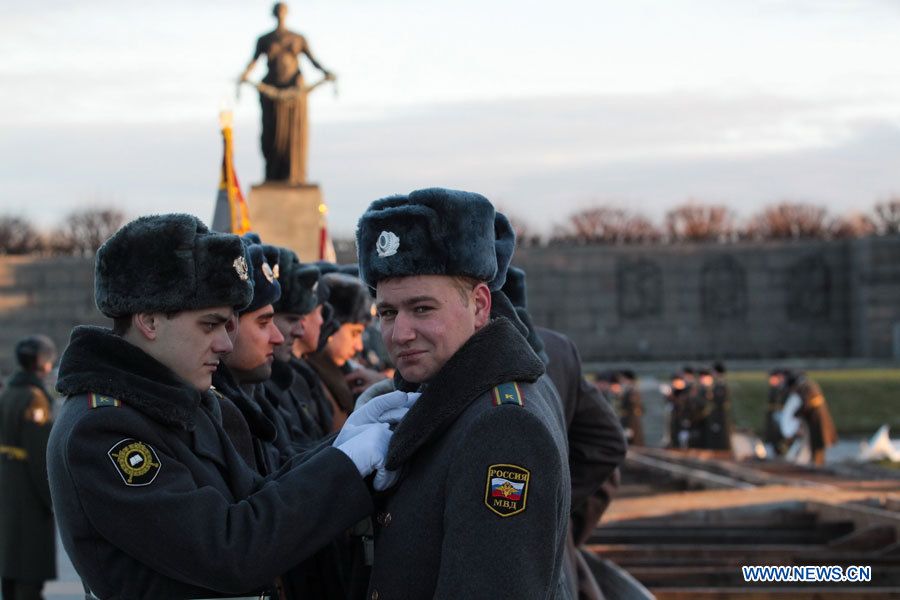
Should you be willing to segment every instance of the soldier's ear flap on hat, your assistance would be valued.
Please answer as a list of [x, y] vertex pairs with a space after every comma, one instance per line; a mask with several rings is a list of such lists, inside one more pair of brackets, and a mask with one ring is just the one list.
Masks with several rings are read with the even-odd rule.
[[295, 269], [292, 274], [293, 279], [292, 284], [296, 291], [296, 305], [295, 309], [298, 314], [306, 314], [312, 311], [320, 303], [318, 297], [318, 287], [321, 275], [319, 271], [316, 267], [308, 265], [303, 265]]
[[509, 266], [506, 276], [506, 280], [502, 288], [503, 293], [508, 297], [513, 306], [520, 308], [527, 309], [526, 278], [525, 271], [519, 268], [513, 266]]
[[311, 290], [316, 286], [320, 278], [320, 273], [317, 267], [311, 266], [303, 266], [296, 271], [297, 278], [298, 282], [303, 288]]
[[497, 273], [493, 280], [487, 284], [491, 291], [496, 291], [501, 289], [506, 281], [507, 273], [511, 260], [515, 250], [515, 233], [507, 217], [498, 211], [495, 215], [494, 225], [495, 235], [495, 247], [497, 266]]

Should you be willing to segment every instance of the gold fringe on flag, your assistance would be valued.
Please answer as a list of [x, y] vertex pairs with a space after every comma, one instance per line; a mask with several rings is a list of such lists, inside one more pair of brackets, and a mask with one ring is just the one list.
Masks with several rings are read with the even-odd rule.
[[238, 179], [233, 163], [233, 150], [231, 116], [230, 112], [224, 112], [220, 117], [221, 128], [224, 144], [224, 152], [219, 189], [226, 192], [231, 216], [231, 232], [241, 236], [251, 230], [248, 207], [242, 193]]

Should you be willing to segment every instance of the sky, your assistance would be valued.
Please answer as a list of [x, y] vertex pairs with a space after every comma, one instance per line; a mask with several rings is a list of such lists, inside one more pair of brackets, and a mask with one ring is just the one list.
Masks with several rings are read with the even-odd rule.
[[[639, 210], [658, 221], [669, 208], [689, 199], [727, 204], [741, 217], [780, 200], [817, 202], [837, 213], [866, 209], [900, 191], [900, 4], [889, 0], [746, 0], [515, 1], [305, 0], [289, 3], [288, 27], [305, 35], [319, 61], [339, 76], [337, 89], [319, 88], [311, 99], [310, 177], [323, 188], [333, 234], [348, 237], [368, 202], [386, 195], [434, 185], [478, 191], [533, 229], [546, 232], [576, 210], [601, 203]], [[0, 214], [17, 214], [49, 227], [77, 207], [117, 205], [131, 216], [178, 210], [211, 219], [222, 149], [217, 117], [222, 108], [234, 110], [235, 165], [245, 191], [262, 180], [257, 99], [250, 87], [235, 95], [237, 77], [250, 60], [256, 37], [274, 28], [270, 2], [242, 0], [162, 0], [150, 3], [51, 0], [6, 6], [0, 30]], [[261, 79], [266, 67], [260, 63], [252, 78]]]

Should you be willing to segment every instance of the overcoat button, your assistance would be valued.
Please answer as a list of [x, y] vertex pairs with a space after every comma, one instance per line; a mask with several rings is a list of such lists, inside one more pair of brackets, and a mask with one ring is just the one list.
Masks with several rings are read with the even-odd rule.
[[372, 594], [371, 595], [371, 600], [378, 600], [379, 596], [379, 592], [377, 590], [373, 590]]
[[392, 520], [392, 515], [388, 512], [380, 512], [377, 517], [377, 522], [383, 527], [389, 526]]

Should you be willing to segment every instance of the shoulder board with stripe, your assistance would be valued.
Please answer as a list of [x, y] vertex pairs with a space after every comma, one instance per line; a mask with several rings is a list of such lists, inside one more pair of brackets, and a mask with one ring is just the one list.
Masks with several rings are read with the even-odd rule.
[[496, 386], [492, 391], [492, 401], [494, 406], [499, 406], [505, 404], [524, 406], [524, 396], [516, 382], [508, 382]]
[[106, 407], [120, 407], [122, 402], [112, 397], [94, 393], [88, 394], [89, 406], [92, 409]]

